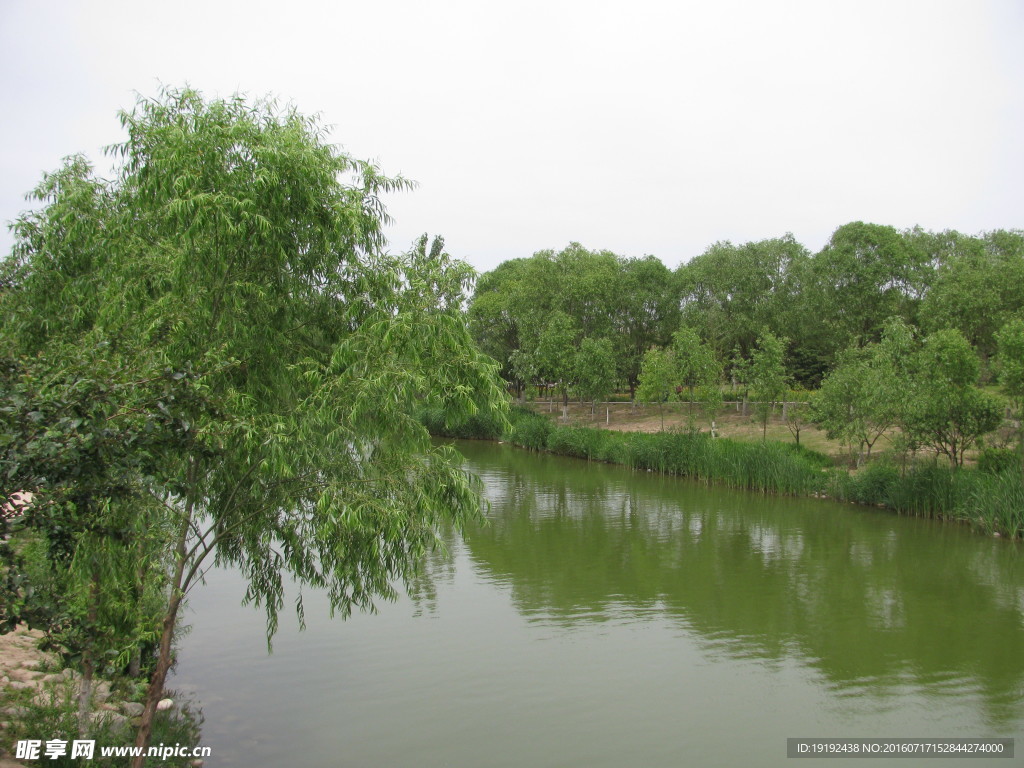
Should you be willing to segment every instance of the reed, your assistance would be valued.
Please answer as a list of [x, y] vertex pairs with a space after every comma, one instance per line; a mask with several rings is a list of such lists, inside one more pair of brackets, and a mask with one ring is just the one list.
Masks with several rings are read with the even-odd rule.
[[505, 439], [524, 448], [724, 484], [734, 488], [787, 495], [825, 495], [843, 501], [889, 508], [899, 513], [925, 517], [963, 520], [984, 531], [1024, 538], [1024, 473], [1018, 465], [1006, 469], [1004, 463], [985, 467], [985, 471], [969, 469], [953, 470], [934, 461], [925, 461], [901, 469], [888, 457], [882, 457], [855, 473], [832, 467], [828, 456], [793, 444], [773, 441], [754, 443], [740, 442], [693, 431], [674, 431], [654, 433], [626, 433], [583, 427], [557, 425], [544, 416], [523, 408], [513, 408], [510, 415], [511, 431], [497, 435], [498, 425], [482, 419], [455, 427], [445, 426], [444, 414], [424, 414], [424, 422], [433, 434], [457, 437]]

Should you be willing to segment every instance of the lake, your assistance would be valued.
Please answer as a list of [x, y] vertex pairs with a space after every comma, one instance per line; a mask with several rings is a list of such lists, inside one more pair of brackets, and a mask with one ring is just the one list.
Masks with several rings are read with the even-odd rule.
[[[175, 676], [167, 683], [194, 698], [204, 711], [203, 744], [213, 748], [205, 766], [523, 767], [527, 766], [786, 766], [786, 737], [1016, 737], [1024, 723], [1024, 576], [1020, 544], [973, 533], [961, 526], [899, 517], [887, 512], [818, 500], [763, 496], [487, 443], [459, 442], [469, 468], [483, 479], [490, 504], [485, 524], [445, 536], [449, 556], [431, 555], [411, 593], [371, 614], [332, 621], [323, 598], [306, 593], [306, 632], [285, 612], [268, 656], [263, 614], [240, 604], [245, 586], [234, 571], [214, 570], [191, 598]], [[872, 759], [870, 766], [936, 765], [932, 759]], [[976, 759], [953, 758], [938, 765], [978, 765]], [[795, 766], [831, 765], [813, 758]]]

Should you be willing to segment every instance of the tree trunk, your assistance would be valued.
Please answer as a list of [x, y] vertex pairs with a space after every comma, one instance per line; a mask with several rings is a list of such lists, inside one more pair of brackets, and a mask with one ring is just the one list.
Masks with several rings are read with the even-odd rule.
[[[135, 744], [144, 753], [149, 744], [156, 707], [162, 696], [166, 677], [171, 665], [172, 642], [178, 613], [183, 597], [182, 587], [186, 563], [186, 544], [192, 516], [192, 503], [188, 502], [175, 549], [176, 565], [166, 612], [164, 618], [157, 662], [147, 692], [146, 699]], [[131, 768], [143, 768], [146, 755], [140, 754], [132, 759]], [[190, 474], [195, 470], [191, 467]]]
[[[181, 595], [176, 593], [171, 599], [164, 619], [158, 660], [147, 693], [145, 705], [136, 739], [135, 745], [144, 751], [149, 745], [153, 720], [158, 702], [161, 700], [167, 675], [171, 665], [171, 645], [176, 624], [177, 613], [181, 602]], [[142, 768], [145, 758], [144, 754], [133, 758], [131, 768]]]

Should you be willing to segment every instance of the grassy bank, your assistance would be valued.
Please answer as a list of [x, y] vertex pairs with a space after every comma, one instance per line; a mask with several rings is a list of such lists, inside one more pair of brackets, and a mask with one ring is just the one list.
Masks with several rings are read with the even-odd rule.
[[856, 473], [833, 467], [828, 456], [788, 443], [773, 441], [754, 443], [712, 437], [706, 433], [673, 431], [653, 433], [622, 432], [556, 424], [548, 418], [525, 409], [512, 408], [510, 431], [503, 433], [498, 422], [483, 415], [457, 425], [445, 424], [444, 413], [424, 413], [424, 422], [434, 435], [463, 438], [506, 440], [527, 449], [623, 465], [633, 468], [722, 483], [734, 488], [790, 495], [826, 495], [837, 500], [889, 508], [901, 514], [966, 521], [982, 531], [1019, 538], [1024, 536], [1024, 473], [1017, 467], [993, 471], [965, 469], [954, 471], [931, 460], [901, 467], [888, 460], [875, 461]]

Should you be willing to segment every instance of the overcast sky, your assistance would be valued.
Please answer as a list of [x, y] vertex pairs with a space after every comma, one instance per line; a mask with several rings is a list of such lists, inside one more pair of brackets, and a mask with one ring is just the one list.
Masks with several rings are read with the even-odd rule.
[[[655, 255], [672, 268], [720, 240], [743, 242], [792, 233], [811, 250], [819, 250], [837, 226], [852, 220], [976, 233], [993, 228], [1024, 228], [1024, 2], [1013, 0], [674, 2], [524, 2], [364, 0], [357, 2], [147, 2], [0, 0], [0, 70], [2, 81], [0, 220], [8, 222], [27, 206], [23, 196], [66, 155], [81, 151], [103, 168], [102, 147], [122, 139], [116, 112], [164, 85], [190, 84], [210, 96], [273, 94], [334, 126], [332, 139], [352, 154], [419, 182], [418, 189], [389, 198], [391, 249], [404, 250], [422, 231], [445, 236], [449, 252], [486, 271], [505, 260], [576, 242], [628, 256]], [[5, 254], [13, 241], [5, 229], [0, 239]]]

